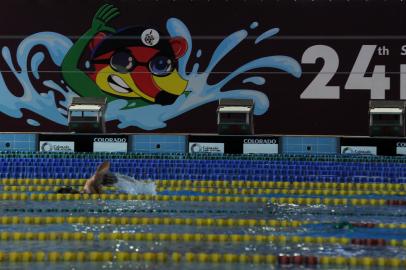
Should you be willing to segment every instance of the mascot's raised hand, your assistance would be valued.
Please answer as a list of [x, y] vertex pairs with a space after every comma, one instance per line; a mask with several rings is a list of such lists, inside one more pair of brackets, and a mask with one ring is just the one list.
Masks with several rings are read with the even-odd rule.
[[93, 19], [91, 28], [95, 31], [100, 32], [108, 32], [113, 33], [116, 31], [114, 28], [107, 26], [109, 22], [120, 14], [119, 9], [113, 6], [114, 5], [105, 4], [97, 11]]

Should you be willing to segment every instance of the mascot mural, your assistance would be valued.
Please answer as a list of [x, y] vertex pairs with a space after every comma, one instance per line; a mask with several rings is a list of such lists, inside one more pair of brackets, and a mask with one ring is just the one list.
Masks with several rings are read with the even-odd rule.
[[[63, 126], [67, 126], [67, 108], [73, 96], [91, 96], [106, 97], [109, 102], [105, 120], [118, 122], [116, 129], [135, 127], [145, 130], [154, 130], [166, 127], [169, 120], [205, 104], [224, 98], [249, 98], [255, 101], [255, 115], [265, 114], [269, 107], [269, 101], [267, 95], [260, 91], [246, 87], [239, 89], [227, 89], [227, 84], [238, 76], [248, 74], [241, 84], [260, 85], [267, 83], [263, 76], [249, 76], [248, 71], [263, 68], [271, 68], [288, 73], [297, 78], [301, 76], [301, 68], [297, 61], [290, 57], [282, 55], [266, 56], [252, 60], [230, 72], [220, 81], [214, 84], [209, 84], [208, 79], [216, 65], [248, 36], [248, 30], [239, 30], [224, 38], [211, 55], [208, 65], [203, 70], [198, 63], [189, 63], [193, 52], [198, 60], [203, 53], [202, 49], [194, 50], [190, 31], [181, 20], [172, 17], [166, 21], [166, 32], [150, 27], [133, 26], [114, 29], [110, 22], [121, 14], [116, 7], [106, 4], [96, 12], [88, 30], [74, 43], [67, 37], [54, 32], [41, 32], [28, 37], [22, 41], [17, 49], [17, 62], [19, 66], [15, 67], [8, 47], [3, 47], [2, 55], [10, 69], [25, 90], [22, 96], [16, 96], [8, 88], [2, 75], [0, 79], [0, 90], [3, 98], [0, 102], [0, 111], [14, 118], [24, 118], [29, 126], [41, 126], [41, 119], [35, 119], [35, 114]], [[52, 61], [59, 67], [63, 80], [45, 78], [47, 74], [39, 72], [39, 68], [45, 57], [45, 53], [33, 50], [37, 46], [45, 47]], [[255, 45], [279, 33], [279, 28], [271, 28], [255, 38]], [[36, 80], [40, 80], [49, 91], [40, 93], [36, 90], [28, 72], [30, 68]], [[259, 24], [253, 21], [249, 28], [254, 30]], [[33, 112], [27, 117], [23, 115], [25, 110]], [[63, 99], [57, 99], [56, 95], [62, 95]], [[192, 66], [191, 70], [187, 71], [186, 66]]]
[[[108, 102], [118, 99], [127, 99], [128, 103], [125, 109], [149, 105], [154, 103], [164, 105], [172, 104], [178, 96], [184, 93], [188, 82], [179, 75], [177, 62], [187, 51], [187, 41], [182, 37], [173, 37], [169, 39], [160, 39], [159, 33], [154, 29], [149, 29], [141, 27], [128, 27], [117, 31], [108, 26], [109, 22], [119, 14], [118, 9], [111, 5], [105, 5], [99, 9], [94, 18], [91, 27], [69, 50], [62, 63], [62, 73], [65, 81], [79, 96], [102, 96], [107, 98]], [[87, 72], [82, 71], [79, 66], [80, 59], [86, 49], [92, 51]]]

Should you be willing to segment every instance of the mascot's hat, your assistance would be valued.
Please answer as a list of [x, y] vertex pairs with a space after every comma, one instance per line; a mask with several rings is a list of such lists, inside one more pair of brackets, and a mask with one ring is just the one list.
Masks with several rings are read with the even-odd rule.
[[[139, 26], [131, 26], [119, 30], [115, 33], [105, 36], [95, 48], [92, 53], [91, 57], [92, 59], [109, 52], [114, 51], [120, 50], [124, 49], [128, 47], [146, 47], [146, 46], [160, 50], [164, 54], [168, 56], [174, 56], [172, 49], [169, 42], [169, 37], [163, 38], [158, 36], [152, 37], [159, 40], [155, 40], [155, 45], [148, 44], [146, 38], [143, 37], [143, 33], [151, 30], [157, 32], [153, 29]], [[147, 35], [148, 38], [148, 32]]]

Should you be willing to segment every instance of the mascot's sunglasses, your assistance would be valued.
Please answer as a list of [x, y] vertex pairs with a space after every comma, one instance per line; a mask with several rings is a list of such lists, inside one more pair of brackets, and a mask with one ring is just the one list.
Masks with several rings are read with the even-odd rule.
[[165, 56], [160, 55], [156, 56], [146, 63], [139, 63], [131, 53], [129, 50], [125, 50], [115, 52], [109, 59], [102, 59], [94, 60], [91, 62], [96, 63], [109, 64], [112, 68], [112, 69], [120, 73], [130, 73], [138, 66], [147, 66], [151, 73], [157, 76], [166, 76], [173, 72], [175, 66], [173, 60]]

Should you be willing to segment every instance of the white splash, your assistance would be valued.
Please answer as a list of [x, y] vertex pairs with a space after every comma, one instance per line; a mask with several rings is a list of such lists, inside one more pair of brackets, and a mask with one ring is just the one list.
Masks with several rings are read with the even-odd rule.
[[116, 178], [117, 176], [118, 181], [115, 185], [118, 189], [124, 191], [129, 194], [144, 194], [155, 195], [157, 194], [155, 182], [148, 180], [137, 180], [129, 176], [124, 175], [116, 173], [115, 174]]

